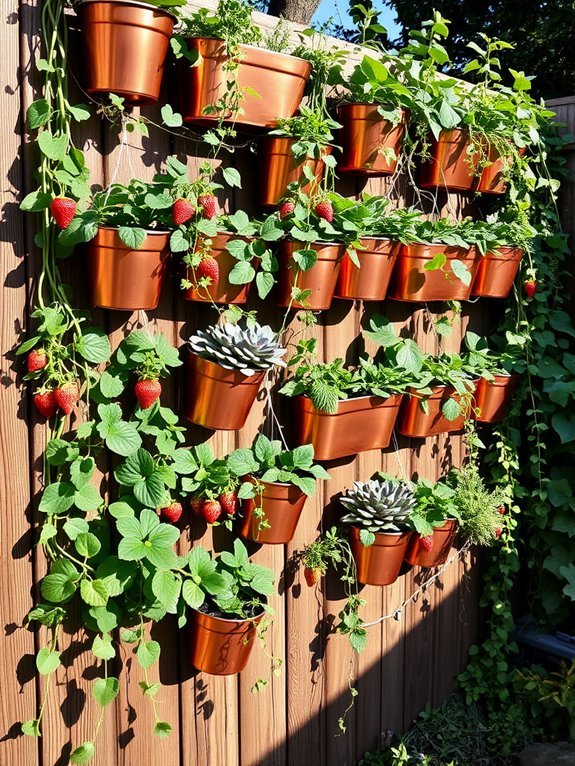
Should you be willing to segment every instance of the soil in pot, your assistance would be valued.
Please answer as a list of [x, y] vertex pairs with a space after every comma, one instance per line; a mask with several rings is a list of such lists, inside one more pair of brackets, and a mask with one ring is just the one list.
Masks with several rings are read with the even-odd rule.
[[442, 433], [449, 433], [459, 431], [464, 428], [465, 414], [463, 413], [455, 419], [450, 421], [442, 414], [442, 407], [446, 400], [452, 397], [461, 402], [461, 398], [451, 386], [437, 386], [432, 389], [432, 395], [424, 397], [427, 404], [427, 413], [423, 410], [420, 404], [422, 396], [414, 391], [409, 395], [405, 396], [399, 414], [397, 428], [399, 433], [404, 436], [414, 438], [424, 438]]
[[[330, 243], [316, 243], [307, 245], [289, 240], [285, 240], [280, 243], [278, 298], [278, 305], [282, 307], [290, 306], [294, 309], [304, 308], [314, 310], [325, 310], [330, 308], [338, 276], [346, 249], [346, 245]], [[317, 261], [313, 267], [306, 271], [299, 269], [293, 258], [293, 252], [304, 248], [316, 250], [317, 254]], [[292, 289], [294, 286], [302, 290], [311, 292], [304, 304], [291, 300]]]
[[361, 266], [357, 267], [346, 252], [343, 259], [335, 290], [335, 297], [351, 300], [380, 301], [385, 299], [395, 263], [402, 246], [400, 242], [379, 238], [361, 238], [362, 249], [357, 251]]
[[375, 541], [372, 545], [367, 547], [362, 544], [359, 535], [359, 529], [352, 526], [350, 530], [350, 546], [356, 565], [358, 583], [380, 586], [391, 584], [397, 580], [412, 533], [408, 532], [400, 533], [379, 533], [375, 535]]
[[[291, 149], [296, 139], [274, 136], [266, 136], [260, 142], [260, 155], [259, 204], [265, 207], [276, 206], [286, 191], [288, 184], [301, 181], [304, 177], [304, 168], [308, 168], [314, 175], [318, 184], [322, 179], [325, 167], [323, 160], [309, 158], [297, 165]], [[304, 193], [309, 193], [311, 184], [307, 183], [301, 187]], [[331, 154], [331, 147], [325, 147], [324, 156]]]
[[342, 155], [338, 168], [339, 172], [370, 176], [383, 176], [393, 174], [396, 168], [405, 132], [405, 113], [401, 122], [395, 126], [380, 115], [376, 104], [345, 104], [338, 109], [338, 118], [343, 127], [340, 131], [340, 141], [342, 148]]
[[[250, 241], [245, 237], [241, 237], [224, 231], [211, 238], [210, 256], [215, 259], [218, 265], [218, 278], [212, 281], [208, 287], [191, 287], [184, 291], [184, 299], [199, 302], [209, 302], [225, 304], [243, 304], [247, 301], [251, 284], [235, 285], [230, 283], [229, 278], [230, 273], [238, 261], [227, 251], [227, 246], [230, 241], [240, 239], [244, 241]], [[196, 274], [196, 269], [187, 266], [187, 278], [193, 285], [197, 285], [199, 279]], [[256, 268], [255, 258], [252, 264]], [[199, 244], [197, 249], [201, 249]]]
[[481, 378], [476, 386], [473, 407], [476, 412], [476, 421], [486, 423], [496, 423], [502, 421], [509, 408], [512, 398], [520, 379], [520, 375], [515, 374], [511, 375], [495, 375], [493, 382]]
[[292, 540], [307, 497], [304, 493], [293, 484], [260, 482], [263, 487], [262, 493], [257, 493], [253, 499], [242, 500], [241, 517], [239, 521], [238, 532], [244, 538], [258, 543], [271, 544], [286, 544]]
[[432, 139], [429, 152], [431, 158], [421, 164], [419, 186], [423, 188], [443, 188], [449, 191], [464, 192], [473, 190], [480, 156], [478, 152], [470, 152], [471, 142], [468, 134], [459, 128], [449, 131], [443, 131], [438, 140]]
[[510, 294], [524, 253], [520, 248], [509, 246], [507, 247], [500, 247], [493, 251], [488, 252], [479, 259], [479, 264], [472, 284], [471, 295], [477, 297], [505, 298]]
[[447, 520], [442, 526], [434, 528], [432, 535], [432, 547], [428, 551], [421, 542], [421, 536], [415, 532], [412, 536], [407, 549], [405, 560], [408, 564], [420, 566], [426, 568], [441, 566], [446, 562], [450, 551], [454, 541], [457, 528], [457, 521], [453, 520]]

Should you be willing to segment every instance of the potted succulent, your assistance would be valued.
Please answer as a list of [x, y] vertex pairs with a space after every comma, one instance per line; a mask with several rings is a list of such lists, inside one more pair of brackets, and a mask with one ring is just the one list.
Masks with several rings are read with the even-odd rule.
[[393, 583], [398, 577], [412, 533], [410, 518], [416, 505], [415, 496], [408, 486], [376, 478], [366, 482], [354, 482], [353, 487], [342, 496], [340, 502], [347, 513], [340, 519], [343, 524], [349, 525], [350, 545], [356, 564], [358, 581], [363, 584], [378, 585], [388, 585]]
[[241, 0], [219, 0], [215, 10], [199, 9], [183, 20], [183, 28], [175, 43], [176, 54], [181, 60], [180, 76], [181, 110], [184, 121], [202, 124], [211, 124], [226, 121], [247, 126], [274, 128], [278, 119], [292, 117], [300, 105], [312, 67], [307, 60], [284, 53], [287, 44], [286, 33], [272, 34], [265, 38], [258, 26], [252, 21], [252, 7]]
[[411, 519], [415, 531], [410, 540], [406, 554], [405, 559], [408, 564], [429, 568], [443, 565], [446, 561], [454, 541], [457, 532], [459, 516], [458, 508], [454, 498], [455, 494], [454, 490], [444, 482], [434, 482], [424, 479], [420, 479], [411, 485], [416, 499], [416, 506]]
[[321, 466], [314, 464], [314, 449], [310, 444], [297, 447], [292, 450], [283, 449], [281, 441], [271, 440], [259, 433], [251, 448], [240, 448], [231, 453], [227, 460], [230, 471], [243, 482], [238, 491], [238, 497], [241, 501], [241, 516], [239, 520], [238, 531], [241, 536], [254, 542], [270, 544], [286, 544], [292, 539], [307, 497], [314, 493], [318, 479], [329, 479], [329, 474]]
[[228, 322], [198, 331], [189, 341], [186, 417], [191, 421], [206, 428], [226, 430], [237, 430], [243, 427], [267, 371], [276, 366], [285, 366], [283, 359], [286, 349], [281, 347], [279, 339], [269, 326], [261, 326], [249, 317], [235, 324]]
[[491, 230], [492, 237], [495, 242], [480, 260], [471, 288], [471, 295], [475, 297], [483, 297], [504, 298], [508, 296], [512, 288], [520, 266], [524, 253], [530, 249], [530, 242], [536, 233], [526, 220], [511, 220], [510, 222], [494, 216], [487, 219], [485, 226]]
[[516, 358], [506, 351], [500, 354], [490, 351], [486, 340], [468, 330], [464, 339], [467, 350], [466, 358], [468, 366], [476, 369], [479, 376], [474, 393], [473, 410], [473, 416], [480, 423], [496, 423], [502, 421], [509, 408], [512, 399], [521, 377], [517, 372], [513, 372], [517, 364]]

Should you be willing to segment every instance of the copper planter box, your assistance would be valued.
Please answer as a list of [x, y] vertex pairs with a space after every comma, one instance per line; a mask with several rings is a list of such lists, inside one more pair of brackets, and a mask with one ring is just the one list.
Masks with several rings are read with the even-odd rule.
[[91, 95], [114, 93], [131, 105], [155, 104], [159, 96], [164, 66], [175, 18], [166, 11], [145, 3], [107, 0], [85, 0], [76, 7], [82, 34], [82, 47], [81, 56], [85, 69], [85, 91]]
[[375, 396], [365, 396], [339, 401], [337, 413], [330, 414], [317, 409], [308, 397], [302, 396], [295, 397], [296, 429], [297, 443], [301, 445], [312, 443], [314, 447], [314, 457], [318, 460], [330, 460], [374, 449], [384, 449], [389, 445], [403, 396], [398, 394], [385, 399]]
[[[436, 244], [414, 244], [402, 246], [396, 261], [387, 297], [396, 300], [411, 302], [424, 301], [469, 300], [473, 282], [479, 263], [480, 254], [476, 247], [466, 248]], [[451, 261], [458, 260], [466, 265], [471, 277], [470, 285], [466, 285], [456, 276], [451, 267]], [[436, 255], [444, 253], [448, 259], [442, 269], [426, 271], [425, 267]]]
[[475, 152], [470, 155], [468, 151], [471, 144], [467, 133], [459, 129], [441, 132], [439, 140], [432, 140], [430, 150], [430, 160], [421, 164], [419, 186], [423, 188], [444, 188], [449, 191], [471, 191], [474, 187], [479, 160], [479, 153]]
[[188, 420], [209, 429], [222, 430], [239, 430], [244, 426], [265, 375], [264, 371], [248, 377], [237, 371], [224, 368], [210, 361], [189, 353], [188, 362], [187, 398], [185, 415]]
[[503, 195], [506, 191], [506, 184], [504, 178], [504, 174], [505, 168], [504, 161], [494, 147], [490, 145], [488, 153], [488, 160], [491, 164], [485, 167], [476, 181], [475, 186], [475, 191], [485, 194]]
[[344, 257], [335, 290], [335, 297], [353, 300], [380, 301], [385, 299], [396, 259], [402, 247], [401, 243], [381, 238], [362, 238], [361, 243], [365, 249], [356, 251], [362, 267], [358, 268], [352, 261], [347, 253]]
[[[309, 158], [297, 165], [291, 149], [296, 139], [269, 136], [262, 139], [261, 146], [259, 192], [259, 204], [263, 206], [275, 206], [285, 194], [288, 184], [305, 180], [304, 167], [310, 168], [319, 184], [321, 180], [325, 166], [323, 160]], [[305, 183], [302, 187], [303, 193], [309, 193], [310, 183]], [[323, 156], [331, 154], [331, 147], [326, 147]]]
[[[273, 544], [286, 544], [292, 540], [302, 511], [307, 498], [305, 494], [293, 484], [261, 482], [263, 489], [262, 494], [258, 494], [252, 499], [242, 501], [242, 515], [238, 529], [240, 536], [258, 543]], [[270, 527], [259, 529], [260, 521], [265, 518]], [[253, 513], [257, 509], [261, 509], [263, 513], [263, 518]]]
[[100, 227], [95, 238], [86, 245], [88, 268], [92, 305], [115, 310], [151, 310], [157, 308], [160, 298], [163, 280], [169, 257], [169, 234], [149, 231], [141, 247], [134, 251], [123, 243], [116, 228]]
[[[399, 415], [397, 428], [400, 434], [407, 437], [423, 438], [439, 434], [459, 431], [464, 428], [465, 412], [454, 420], [450, 421], [442, 414], [442, 407], [447, 398], [454, 398], [458, 401], [462, 400], [459, 395], [453, 396], [455, 389], [450, 386], [437, 386], [432, 388], [432, 394], [424, 398], [415, 392], [405, 397]], [[427, 402], [427, 413], [422, 409], [420, 405], [422, 398]], [[469, 408], [471, 408], [471, 396]]]
[[380, 586], [391, 584], [397, 580], [412, 533], [408, 532], [402, 533], [379, 533], [375, 535], [375, 541], [372, 545], [367, 547], [362, 544], [359, 535], [359, 529], [352, 526], [350, 530], [350, 548], [356, 564], [358, 583]]
[[235, 620], [212, 616], [193, 609], [189, 630], [190, 640], [190, 662], [198, 670], [214, 675], [230, 675], [240, 672], [245, 668], [252, 650], [257, 630], [256, 625], [263, 618], [263, 614], [251, 620]]
[[247, 45], [239, 45], [239, 67], [231, 75], [222, 68], [227, 59], [223, 40], [207, 38], [189, 38], [187, 42], [190, 50], [196, 49], [200, 55], [197, 63], [193, 67], [185, 58], [181, 64], [181, 82], [182, 104], [181, 109], [184, 121], [204, 124], [218, 122], [218, 114], [206, 114], [204, 110], [223, 97], [227, 91], [227, 78], [233, 81], [237, 80], [237, 86], [244, 95], [241, 104], [242, 113], [224, 117], [237, 124], [255, 127], [274, 128], [279, 118], [288, 118], [294, 115], [302, 99], [311, 69], [310, 63], [300, 58]]
[[[340, 132], [340, 140], [342, 147], [342, 156], [338, 168], [340, 172], [371, 176], [382, 176], [394, 174], [405, 134], [405, 124], [403, 120], [395, 127], [378, 113], [378, 106], [373, 104], [348, 104], [340, 107], [338, 111], [338, 118], [343, 127]], [[391, 149], [395, 152], [395, 159], [389, 159], [384, 151]]]
[[[226, 249], [229, 241], [240, 239], [248, 242], [248, 238], [225, 232], [210, 238], [212, 243], [210, 247], [210, 254], [218, 262], [219, 274], [217, 281], [213, 282], [207, 287], [198, 289], [194, 287], [185, 290], [184, 295], [186, 300], [227, 304], [243, 304], [247, 302], [251, 283], [240, 285], [234, 285], [229, 282], [229, 274], [238, 261]], [[187, 278], [192, 284], [196, 281], [194, 268], [187, 267]]]
[[[345, 245], [330, 243], [307, 244], [285, 240], [280, 243], [280, 259], [278, 294], [278, 305], [282, 307], [290, 306], [295, 309], [302, 308], [314, 310], [324, 310], [330, 308], [338, 276], [346, 249]], [[302, 249], [314, 249], [318, 255], [316, 264], [307, 271], [299, 269], [292, 256], [293, 252]], [[296, 301], [291, 301], [291, 293], [294, 286], [302, 290], [310, 290], [311, 292], [304, 305]]]
[[512, 375], [496, 375], [491, 382], [481, 378], [476, 387], [474, 398], [474, 409], [478, 411], [476, 415], [476, 421], [486, 423], [494, 423], [499, 422], [505, 417], [513, 395], [518, 385], [520, 378], [516, 373]]
[[515, 247], [500, 247], [492, 252], [488, 252], [480, 258], [476, 274], [472, 284], [471, 295], [479, 297], [504, 298], [508, 296], [513, 286], [523, 254], [522, 249]]
[[421, 536], [416, 533], [413, 534], [409, 543], [405, 559], [408, 564], [428, 568], [436, 567], [445, 564], [454, 541], [458, 523], [454, 520], [448, 520], [440, 527], [434, 529], [432, 535], [432, 547], [429, 551], [425, 549], [421, 543]]

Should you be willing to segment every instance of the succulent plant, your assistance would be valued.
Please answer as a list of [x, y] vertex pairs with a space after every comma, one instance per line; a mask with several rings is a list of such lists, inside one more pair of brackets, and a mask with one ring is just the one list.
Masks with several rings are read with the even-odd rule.
[[252, 322], [244, 324], [235, 324], [229, 323], [209, 327], [199, 331], [189, 339], [190, 348], [198, 356], [213, 362], [227, 369], [237, 370], [248, 376], [270, 368], [275, 365], [285, 367], [287, 363], [282, 359], [287, 350], [281, 346], [276, 335], [270, 326], [261, 326], [257, 323]]
[[349, 490], [341, 499], [341, 503], [348, 513], [340, 520], [344, 523], [353, 525], [372, 533], [389, 533], [405, 531], [408, 527], [408, 520], [415, 508], [416, 500], [412, 491], [407, 485], [380, 479], [374, 479], [367, 482], [354, 482], [353, 488]]

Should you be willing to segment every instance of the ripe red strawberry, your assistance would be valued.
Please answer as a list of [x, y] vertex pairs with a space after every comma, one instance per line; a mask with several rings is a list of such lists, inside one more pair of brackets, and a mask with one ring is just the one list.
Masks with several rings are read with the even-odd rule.
[[495, 534], [496, 539], [498, 539], [501, 537], [503, 529], [501, 528], [503, 527], [497, 527], [494, 534]]
[[195, 208], [189, 200], [183, 198], [179, 198], [173, 203], [172, 210], [172, 219], [175, 225], [179, 226], [189, 221], [195, 213]]
[[69, 198], [65, 197], [56, 197], [51, 201], [49, 208], [51, 214], [56, 224], [60, 229], [64, 229], [68, 227], [75, 215], [77, 206], [76, 202]]
[[498, 513], [501, 515], [504, 515], [506, 511], [505, 507], [504, 506], [500, 506], [498, 509]]
[[34, 404], [36, 408], [42, 416], [49, 419], [56, 413], [57, 407], [54, 397], [54, 393], [52, 390], [40, 389], [33, 397]]
[[198, 197], [198, 202], [203, 209], [203, 214], [205, 218], [210, 219], [214, 218], [217, 214], [217, 201], [216, 197], [212, 194], [203, 194]]
[[433, 534], [421, 537], [420, 538], [420, 543], [423, 548], [426, 552], [430, 552], [433, 547]]
[[324, 219], [329, 223], [333, 222], [334, 214], [332, 203], [326, 200], [319, 203], [315, 206], [315, 212], [319, 217]]
[[152, 406], [157, 401], [161, 394], [162, 388], [160, 381], [156, 379], [144, 379], [137, 382], [134, 389], [136, 397], [141, 408], [146, 409]]
[[229, 515], [233, 515], [236, 513], [238, 506], [238, 502], [237, 493], [234, 491], [229, 491], [219, 496], [219, 502], [222, 508], [223, 512]]
[[160, 514], [162, 521], [173, 524], [177, 524], [183, 512], [183, 508], [181, 503], [173, 501], [167, 506], [160, 508]]
[[281, 220], [285, 219], [289, 215], [294, 212], [295, 208], [295, 203], [293, 202], [287, 201], [282, 203], [279, 209], [279, 216]]
[[193, 513], [197, 515], [200, 515], [203, 503], [203, 499], [199, 496], [195, 496], [190, 499], [190, 506]]
[[312, 587], [318, 583], [321, 578], [322, 573], [320, 568], [312, 568], [306, 566], [304, 569], [304, 577], [308, 586]]
[[28, 373], [33, 373], [45, 368], [48, 363], [48, 358], [44, 349], [41, 348], [30, 351], [27, 357], [27, 367]]
[[524, 288], [526, 296], [531, 299], [535, 296], [537, 289], [537, 283], [534, 279], [529, 279], [524, 282]]
[[201, 514], [207, 523], [211, 524], [216, 522], [220, 517], [222, 512], [222, 508], [220, 502], [216, 500], [204, 500], [201, 507]]
[[196, 279], [207, 278], [211, 279], [210, 284], [212, 285], [217, 283], [219, 276], [219, 266], [217, 260], [209, 255], [208, 257], [203, 259], [195, 270]]
[[78, 400], [78, 389], [76, 384], [72, 382], [68, 382], [61, 386], [57, 387], [54, 391], [54, 400], [60, 410], [67, 415], [73, 411], [75, 405]]

